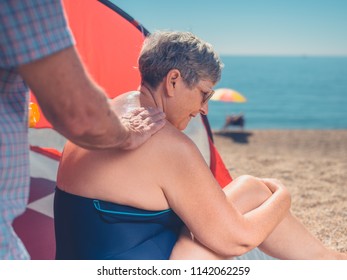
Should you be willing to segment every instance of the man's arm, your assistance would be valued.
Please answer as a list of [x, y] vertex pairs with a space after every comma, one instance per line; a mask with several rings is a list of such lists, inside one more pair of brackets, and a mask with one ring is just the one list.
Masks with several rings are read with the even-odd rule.
[[96, 85], [88, 75], [81, 62], [77, 52], [73, 46], [66, 49], [36, 61], [20, 66], [18, 70], [35, 95], [44, 114], [49, 121], [57, 131], [76, 144], [88, 149], [123, 148], [134, 148], [140, 145], [144, 142], [154, 133], [164, 126], [165, 121], [163, 113], [157, 110], [138, 110], [133, 114], [133, 118], [141, 121], [122, 123], [111, 108], [109, 101], [103, 90]]

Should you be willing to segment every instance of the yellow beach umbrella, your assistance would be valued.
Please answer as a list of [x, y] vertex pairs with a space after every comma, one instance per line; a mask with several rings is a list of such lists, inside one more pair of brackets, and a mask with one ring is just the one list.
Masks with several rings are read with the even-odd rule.
[[247, 102], [247, 99], [240, 93], [239, 92], [229, 88], [220, 88], [215, 90], [215, 94], [211, 97], [211, 100], [227, 102], [233, 102], [242, 103]]

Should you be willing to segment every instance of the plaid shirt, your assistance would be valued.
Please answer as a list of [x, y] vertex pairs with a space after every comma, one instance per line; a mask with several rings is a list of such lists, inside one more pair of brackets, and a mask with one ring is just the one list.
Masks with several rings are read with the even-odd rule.
[[60, 0], [0, 0], [0, 7], [0, 259], [28, 259], [29, 256], [22, 243], [15, 233], [12, 227], [13, 220], [25, 210], [28, 198], [30, 178], [29, 169], [28, 116], [28, 87], [17, 73], [16, 68], [20, 65], [36, 60], [73, 45], [73, 40], [64, 17]]

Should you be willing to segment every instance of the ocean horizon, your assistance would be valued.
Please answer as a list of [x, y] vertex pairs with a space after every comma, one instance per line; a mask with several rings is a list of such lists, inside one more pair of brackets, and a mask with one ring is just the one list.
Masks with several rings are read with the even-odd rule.
[[245, 119], [245, 129], [347, 129], [347, 57], [338, 56], [228, 56], [222, 55], [221, 59], [224, 64], [221, 81], [214, 88], [231, 88], [243, 94], [247, 99], [247, 103], [227, 103], [210, 100], [208, 117], [212, 130], [222, 129], [227, 115], [238, 114], [243, 114]]

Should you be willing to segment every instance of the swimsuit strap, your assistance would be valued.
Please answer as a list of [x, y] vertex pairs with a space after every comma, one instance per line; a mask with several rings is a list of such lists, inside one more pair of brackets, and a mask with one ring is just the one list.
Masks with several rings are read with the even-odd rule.
[[[168, 209], [160, 211], [145, 211], [149, 213], [138, 213], [132, 212], [118, 211], [103, 209], [100, 204], [100, 201], [98, 200], [93, 200], [94, 207], [99, 211], [105, 213], [122, 215], [129, 216], [134, 216], [151, 217], [156, 216], [173, 211], [170, 209]], [[146, 210], [141, 210], [142, 212]]]

